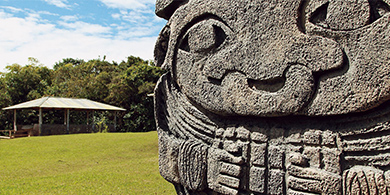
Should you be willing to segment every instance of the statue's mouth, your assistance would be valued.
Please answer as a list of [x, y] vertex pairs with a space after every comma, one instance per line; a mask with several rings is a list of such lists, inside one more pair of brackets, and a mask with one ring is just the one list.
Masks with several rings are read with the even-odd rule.
[[[250, 89], [254, 90], [255, 91], [276, 92], [282, 89], [286, 82], [286, 79], [283, 77], [274, 77], [276, 78], [272, 78], [265, 80], [259, 80], [248, 78], [247, 79], [247, 83]], [[239, 73], [244, 74], [238, 71], [231, 71], [226, 74], [220, 79], [212, 78], [214, 77], [209, 77], [207, 78], [209, 82], [217, 85], [221, 85], [223, 80], [226, 76], [227, 74], [231, 74], [236, 72]]]
[[249, 87], [254, 90], [257, 91], [258, 91], [276, 92], [282, 89], [285, 84], [286, 80], [285, 78], [277, 77], [278, 78], [273, 78], [266, 80], [261, 80], [247, 79]]

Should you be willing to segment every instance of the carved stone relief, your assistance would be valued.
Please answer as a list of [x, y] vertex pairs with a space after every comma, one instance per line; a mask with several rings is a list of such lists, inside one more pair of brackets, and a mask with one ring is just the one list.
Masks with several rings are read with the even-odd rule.
[[159, 138], [159, 159], [161, 175], [174, 185], [178, 194], [295, 194], [299, 195], [316, 194], [379, 194], [390, 195], [390, 27], [390, 0], [384, 0], [160, 0], [156, 1], [156, 15], [169, 20], [158, 39], [155, 50], [155, 63], [168, 71], [158, 82], [155, 92], [155, 113]]

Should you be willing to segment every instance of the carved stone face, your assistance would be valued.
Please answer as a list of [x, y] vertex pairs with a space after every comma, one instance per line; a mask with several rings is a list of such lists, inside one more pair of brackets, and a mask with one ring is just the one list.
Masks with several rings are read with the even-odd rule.
[[[160, 171], [167, 180], [175, 184], [179, 194], [339, 194], [368, 193], [385, 194], [389, 191], [390, 165], [389, 161], [390, 125], [390, 19], [390, 0], [157, 0], [157, 15], [170, 20], [159, 38], [155, 52], [156, 64], [166, 68], [170, 72], [161, 78], [156, 88], [155, 111], [159, 135]], [[257, 116], [253, 117], [225, 117], [220, 115], [235, 116]]]
[[387, 1], [349, 0], [316, 0], [310, 1], [284, 0], [228, 0], [218, 1], [190, 0], [182, 5], [171, 15], [167, 28], [163, 32], [158, 45], [166, 42], [167, 48], [162, 57], [157, 55], [162, 66], [170, 68], [173, 79], [181, 90], [192, 103], [216, 114], [228, 115], [277, 116], [294, 115], [332, 115], [363, 111], [379, 105], [389, 99], [390, 87], [390, 57], [389, 6]]

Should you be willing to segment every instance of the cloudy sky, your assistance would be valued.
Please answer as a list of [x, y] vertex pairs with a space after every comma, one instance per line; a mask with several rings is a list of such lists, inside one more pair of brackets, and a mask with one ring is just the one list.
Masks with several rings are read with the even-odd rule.
[[137, 56], [147, 60], [153, 59], [153, 48], [158, 34], [167, 21], [154, 16], [154, 6], [155, 0], [0, 0], [0, 71], [4, 71], [4, 66], [16, 63], [23, 65], [27, 64], [28, 57], [35, 57], [44, 65], [51, 68], [57, 62], [64, 58], [77, 58], [86, 60], [106, 57], [106, 60], [120, 62], [130, 55]]

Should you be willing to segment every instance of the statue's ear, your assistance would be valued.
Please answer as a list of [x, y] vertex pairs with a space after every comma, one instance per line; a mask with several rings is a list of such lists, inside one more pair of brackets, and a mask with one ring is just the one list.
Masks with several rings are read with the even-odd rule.
[[188, 0], [156, 0], [156, 9], [155, 11], [156, 15], [162, 18], [169, 20], [169, 19], [178, 7], [188, 2]]
[[170, 34], [170, 30], [169, 26], [165, 26], [162, 30], [159, 35], [154, 49], [155, 65], [164, 68], [169, 68], [163, 66], [168, 49], [169, 39]]

